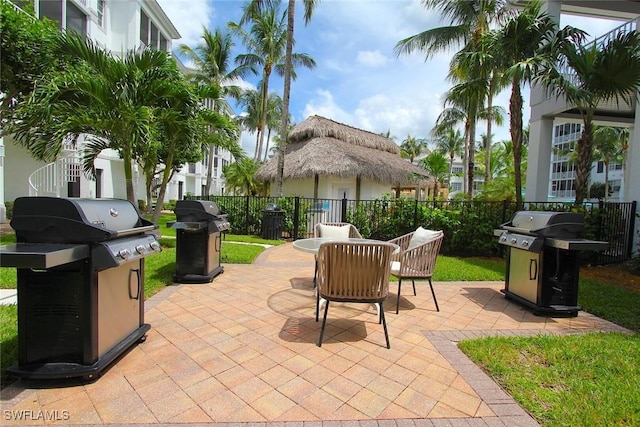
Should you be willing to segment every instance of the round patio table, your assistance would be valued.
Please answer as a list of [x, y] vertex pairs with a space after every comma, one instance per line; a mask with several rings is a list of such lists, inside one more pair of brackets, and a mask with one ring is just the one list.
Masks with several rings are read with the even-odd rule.
[[[383, 243], [391, 243], [373, 239], [355, 238], [307, 238], [293, 241], [293, 246], [300, 251], [317, 254], [321, 245], [328, 242], [341, 242], [364, 243], [376, 244]], [[394, 254], [398, 252], [400, 248], [398, 245], [390, 244], [394, 246]]]

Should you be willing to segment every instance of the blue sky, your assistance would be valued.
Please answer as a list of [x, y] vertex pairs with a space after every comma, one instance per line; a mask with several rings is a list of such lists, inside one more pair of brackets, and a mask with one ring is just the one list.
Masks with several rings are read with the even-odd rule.
[[[290, 112], [296, 124], [314, 114], [377, 133], [389, 131], [399, 145], [408, 135], [426, 139], [442, 107], [442, 96], [452, 85], [445, 80], [452, 51], [443, 53], [426, 62], [420, 54], [396, 58], [392, 50], [399, 40], [430, 28], [446, 25], [439, 17], [423, 8], [418, 0], [320, 0], [309, 24], [305, 26], [302, 16], [302, 4], [297, 1], [294, 51], [311, 55], [318, 64], [314, 70], [297, 69], [298, 78], [292, 83]], [[212, 30], [218, 27], [225, 28], [229, 21], [239, 21], [245, 0], [157, 0], [181, 34], [182, 39], [174, 42], [174, 47], [184, 43], [194, 48], [199, 42], [203, 26]], [[621, 24], [617, 22], [566, 15], [562, 20], [561, 25], [574, 25], [588, 32], [594, 38]], [[255, 137], [244, 132], [242, 143], [248, 154], [253, 155]], [[508, 126], [494, 128], [494, 140], [509, 139]], [[282, 94], [282, 78], [274, 75], [270, 81], [270, 90]], [[497, 99], [497, 104], [507, 108], [509, 93], [505, 90]], [[246, 86], [254, 87], [260, 76], [246, 78]], [[528, 107], [528, 89], [524, 89], [525, 103]], [[525, 124], [529, 116], [528, 108], [525, 108]], [[237, 53], [241, 53], [244, 47], [236, 45]], [[479, 133], [485, 125], [481, 123]]]

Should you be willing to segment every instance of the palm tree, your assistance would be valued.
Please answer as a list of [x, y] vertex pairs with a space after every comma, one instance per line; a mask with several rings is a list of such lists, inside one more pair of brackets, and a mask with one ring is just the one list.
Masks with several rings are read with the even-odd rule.
[[450, 23], [448, 26], [433, 28], [401, 40], [397, 43], [394, 49], [395, 55], [410, 54], [417, 50], [425, 54], [425, 61], [442, 51], [460, 46], [467, 47], [470, 51], [484, 34], [488, 32], [491, 24], [499, 21], [509, 14], [506, 0], [420, 0], [426, 9], [435, 11], [444, 19], [449, 19]]
[[[181, 109], [179, 103], [186, 99], [180, 83], [183, 79], [174, 61], [165, 52], [153, 50], [127, 53], [123, 59], [117, 59], [99, 47], [91, 40], [86, 40], [74, 33], [61, 33], [57, 42], [59, 54], [74, 56], [79, 60], [72, 68], [50, 71], [25, 102], [16, 108], [17, 120], [10, 129], [18, 143], [24, 146], [39, 160], [52, 161], [58, 156], [64, 139], [77, 140], [81, 134], [90, 135], [90, 140], [117, 151], [123, 160], [127, 199], [137, 205], [133, 184], [132, 162], [135, 158], [151, 140], [157, 114], [164, 110]], [[93, 164], [97, 151], [85, 151], [82, 164], [86, 173], [94, 173]]]
[[473, 192], [473, 186], [475, 170], [475, 138], [477, 119], [480, 108], [486, 96], [486, 87], [484, 78], [468, 79], [462, 83], [458, 84], [448, 91], [447, 96], [447, 101], [457, 106], [465, 113], [466, 120], [465, 127], [466, 138], [465, 143], [466, 175], [467, 183], [466, 187], [467, 199], [471, 200]]
[[[237, 63], [254, 68], [262, 67], [261, 93], [261, 114], [258, 131], [259, 137], [256, 160], [260, 158], [264, 144], [264, 132], [266, 125], [270, 77], [274, 71], [283, 76], [285, 67], [283, 62], [286, 45], [286, 28], [284, 20], [287, 14], [279, 11], [280, 2], [270, 2], [263, 8], [258, 9], [250, 2], [245, 9], [245, 14], [251, 22], [251, 27], [249, 33], [242, 28], [241, 24], [230, 22], [229, 27], [234, 34], [238, 36], [249, 52], [236, 57]], [[306, 54], [296, 53], [291, 55], [293, 64], [311, 68], [315, 67], [315, 61]], [[292, 72], [292, 79], [296, 74]]]
[[408, 135], [406, 139], [402, 142], [400, 146], [401, 152], [401, 156], [404, 158], [409, 159], [412, 164], [414, 159], [420, 156], [424, 153], [427, 148], [427, 142], [423, 139], [421, 139]]
[[[294, 66], [295, 58], [293, 51], [294, 37], [295, 13], [295, 0], [288, 0], [287, 15], [287, 23], [286, 44], [284, 64], [284, 83], [282, 101], [282, 113], [280, 127], [280, 142], [278, 146], [277, 171], [277, 177], [276, 182], [277, 186], [276, 195], [282, 196], [284, 169], [284, 156], [288, 140], [289, 120], [289, 109], [291, 80], [295, 78]], [[251, 0], [240, 23], [246, 22], [251, 14], [255, 11], [259, 12], [264, 8], [275, 2], [279, 3], [281, 0]], [[319, 0], [303, 0], [305, 10], [304, 13], [305, 25], [309, 22], [317, 5]]]
[[576, 40], [582, 40], [583, 32], [568, 26], [558, 32], [556, 24], [547, 13], [542, 11], [540, 2], [533, 1], [528, 3], [517, 15], [513, 16], [500, 28], [488, 36], [488, 42], [496, 54], [503, 62], [503, 79], [511, 85], [511, 92], [509, 105], [510, 121], [510, 132], [513, 145], [516, 202], [518, 206], [522, 206], [522, 182], [520, 170], [523, 142], [523, 100], [521, 90], [522, 86], [536, 79], [541, 66], [554, 58], [557, 50], [562, 46]]
[[[268, 156], [269, 148], [269, 142], [271, 138], [271, 131], [278, 128], [281, 117], [282, 103], [282, 98], [273, 92], [268, 96], [267, 107], [267, 116], [266, 121], [267, 135], [263, 158], [262, 161], [266, 161]], [[260, 161], [261, 159], [257, 159]]]
[[609, 169], [611, 162], [624, 162], [625, 146], [628, 136], [629, 130], [624, 128], [608, 127], [597, 127], [594, 132], [593, 136], [594, 152], [594, 160], [600, 160], [604, 163], [605, 179], [605, 188], [604, 201], [607, 202], [609, 193]]
[[[243, 65], [233, 68], [231, 64], [231, 52], [234, 45], [230, 33], [218, 28], [213, 33], [203, 27], [202, 42], [193, 49], [186, 45], [180, 45], [180, 53], [194, 64], [195, 71], [189, 75], [193, 81], [199, 84], [210, 84], [220, 88], [220, 95], [215, 99], [213, 108], [219, 113], [231, 116], [235, 113], [225, 98], [229, 97], [238, 100], [241, 94], [241, 88], [234, 83], [252, 70], [249, 66]], [[215, 145], [211, 144], [209, 150], [207, 169], [207, 180], [205, 186], [205, 194], [209, 194], [211, 187]], [[218, 131], [212, 128], [212, 132]]]
[[[465, 128], [465, 136], [468, 140], [465, 158], [467, 173], [467, 197], [470, 198], [473, 190], [474, 146], [476, 117], [488, 96], [492, 99], [494, 88], [489, 85], [494, 81], [492, 74], [497, 68], [495, 61], [487, 61], [490, 57], [480, 43], [483, 36], [489, 32], [491, 24], [500, 22], [511, 13], [506, 0], [421, 0], [425, 8], [439, 12], [443, 19], [449, 19], [450, 25], [427, 30], [399, 41], [394, 48], [395, 55], [409, 54], [417, 50], [425, 54], [425, 61], [437, 53], [462, 45], [462, 50], [454, 57], [450, 66], [451, 71], [450, 78], [455, 76], [454, 82], [458, 84], [454, 91], [459, 92], [460, 101], [464, 103], [465, 112], [468, 116], [468, 128]], [[493, 120], [490, 113], [488, 120], [490, 124]], [[478, 55], [483, 55], [482, 60], [478, 60]], [[490, 101], [489, 110], [493, 111]]]
[[234, 162], [227, 165], [223, 168], [223, 172], [227, 186], [233, 193], [241, 193], [245, 195], [255, 195], [264, 193], [264, 189], [261, 184], [261, 183], [254, 180], [254, 176], [261, 164], [253, 159], [245, 158]]
[[564, 74], [558, 68], [555, 62], [547, 64], [545, 71], [541, 74], [538, 80], [545, 87], [555, 92], [557, 97], [564, 97], [568, 104], [575, 106], [583, 121], [583, 131], [577, 143], [578, 159], [576, 167], [576, 203], [582, 203], [587, 193], [587, 185], [592, 163], [593, 149], [594, 117], [599, 104], [610, 101], [623, 101], [631, 105], [640, 87], [640, 33], [634, 30], [611, 39], [599, 46], [595, 44], [584, 46], [576, 44], [564, 44], [560, 46], [560, 61], [569, 67], [571, 75]]
[[[436, 123], [431, 133], [436, 139], [441, 135], [446, 134], [451, 129], [455, 129], [457, 125], [462, 125], [464, 130], [462, 138], [462, 145], [459, 152], [455, 154], [459, 154], [462, 159], [465, 166], [467, 162], [467, 145], [469, 129], [468, 117], [466, 111], [460, 106], [453, 105], [454, 104], [453, 100], [449, 100], [445, 98], [446, 106], [436, 119]], [[467, 170], [466, 166], [463, 170], [464, 181], [463, 182], [465, 195], [466, 195], [467, 179]], [[448, 107], [447, 108], [446, 105], [452, 105]]]
[[258, 130], [261, 117], [261, 93], [254, 89], [247, 89], [242, 92], [239, 101], [239, 105], [244, 108], [244, 112], [238, 118], [238, 123], [246, 130], [250, 132], [255, 132], [256, 136], [256, 145], [254, 153], [254, 159], [256, 159], [259, 139], [259, 134]]
[[436, 151], [449, 156], [449, 183], [451, 183], [451, 179], [453, 172], [453, 163], [456, 155], [462, 157], [464, 145], [464, 139], [459, 130], [452, 127], [441, 130], [436, 135]]
[[433, 177], [434, 183], [433, 201], [435, 202], [441, 182], [442, 182], [448, 171], [447, 158], [441, 153], [437, 152], [433, 152], [419, 162], [420, 166], [424, 169]]

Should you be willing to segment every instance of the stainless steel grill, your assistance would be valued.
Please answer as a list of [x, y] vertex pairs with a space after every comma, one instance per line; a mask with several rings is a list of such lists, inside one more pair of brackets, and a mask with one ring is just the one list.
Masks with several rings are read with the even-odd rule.
[[221, 263], [221, 234], [230, 228], [230, 224], [225, 213], [221, 211], [217, 204], [211, 201], [197, 200], [181, 200], [176, 203], [175, 211], [176, 221], [169, 225], [176, 230], [176, 271], [173, 278], [176, 283], [210, 283], [214, 277], [223, 272], [223, 267]]
[[609, 243], [579, 238], [584, 229], [584, 218], [581, 214], [570, 212], [544, 212], [520, 211], [515, 213], [510, 222], [501, 225], [500, 229], [494, 231], [499, 243], [508, 246], [506, 279], [504, 293], [506, 297], [517, 301], [533, 309], [536, 314], [576, 315], [581, 308], [577, 302], [580, 260], [579, 255], [581, 251], [598, 251], [607, 249]]
[[150, 326], [144, 323], [144, 258], [162, 250], [152, 231], [156, 228], [152, 223], [142, 218], [133, 204], [125, 200], [109, 199], [72, 199], [44, 197], [23, 197], [15, 200], [11, 224], [16, 233], [17, 244], [0, 247], [1, 265], [16, 267], [18, 275], [18, 324], [19, 362], [8, 370], [15, 375], [30, 378], [50, 378], [83, 377], [94, 380], [117, 357], [134, 344], [143, 340]]

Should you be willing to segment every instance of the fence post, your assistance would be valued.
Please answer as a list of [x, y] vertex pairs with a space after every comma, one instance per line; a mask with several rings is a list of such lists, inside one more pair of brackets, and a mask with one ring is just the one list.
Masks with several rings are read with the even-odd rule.
[[341, 222], [347, 222], [347, 204], [346, 193], [345, 193], [342, 200], [341, 207]]
[[417, 229], [418, 225], [418, 201], [416, 198], [414, 201], [414, 209], [413, 228], [416, 229]]
[[507, 205], [509, 203], [507, 200], [503, 200], [502, 205], [502, 224], [505, 224], [507, 221], [506, 217]]
[[248, 195], [244, 197], [246, 201], [245, 204], [245, 235], [249, 235], [249, 231], [250, 211], [250, 196]]
[[297, 240], [299, 232], [299, 228], [300, 198], [299, 196], [295, 196], [294, 201], [294, 209], [293, 230], [293, 240]]
[[632, 259], [633, 250], [635, 227], [635, 221], [637, 205], [637, 201], [631, 201], [631, 210], [629, 214], [629, 225], [628, 227], [629, 231], [629, 235], [626, 259]]

